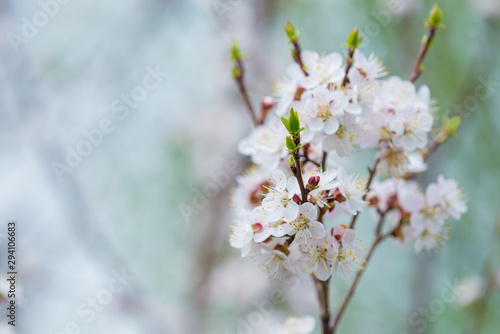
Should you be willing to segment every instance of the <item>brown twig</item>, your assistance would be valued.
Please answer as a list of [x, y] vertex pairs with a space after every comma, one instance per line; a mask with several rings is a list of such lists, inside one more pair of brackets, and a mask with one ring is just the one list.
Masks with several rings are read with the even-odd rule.
[[292, 42], [292, 44], [294, 48], [292, 51], [292, 56], [294, 60], [300, 67], [300, 68], [306, 77], [307, 76], [309, 75], [305, 68], [305, 66], [302, 60], [301, 53], [301, 48], [299, 43], [298, 40], [296, 40]]
[[[301, 190], [302, 202], [303, 203], [307, 202], [307, 192], [304, 186], [304, 184], [302, 176], [302, 168], [300, 160], [300, 154], [298, 149], [292, 153], [295, 165], [292, 169], [292, 171], [296, 177], [299, 184], [300, 190]], [[292, 138], [297, 146], [300, 145], [300, 135], [297, 135]]]
[[428, 28], [428, 33], [419, 50], [415, 64], [409, 78], [409, 82], [415, 82], [421, 74], [423, 70], [422, 65], [423, 60], [435, 36], [437, 30], [437, 26], [430, 25]]
[[353, 64], [353, 57], [355, 49], [351, 48], [349, 48], [348, 54], [346, 62], [346, 66], [345, 75], [342, 84], [343, 87], [345, 87], [349, 81], [348, 76], [348, 74]]
[[234, 73], [234, 78], [238, 86], [241, 95], [245, 103], [248, 112], [253, 122], [254, 126], [258, 126], [260, 123], [257, 117], [253, 107], [249, 98], [249, 96], [244, 83], [244, 69], [242, 60], [239, 58], [235, 60], [235, 69], [236, 73]]
[[[377, 167], [379, 163], [380, 159], [377, 159], [375, 162], [374, 166], [370, 169], [369, 167], [369, 178], [366, 187], [366, 192], [363, 196], [363, 200], [365, 200], [367, 195], [370, 190], [370, 187], [375, 175]], [[357, 220], [359, 213], [355, 215], [354, 215], [351, 221], [349, 228], [353, 229]]]

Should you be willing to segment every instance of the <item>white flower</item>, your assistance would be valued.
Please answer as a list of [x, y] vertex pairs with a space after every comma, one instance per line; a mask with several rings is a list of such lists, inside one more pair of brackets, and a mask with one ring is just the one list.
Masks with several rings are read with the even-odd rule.
[[359, 128], [355, 121], [356, 120], [355, 116], [349, 114], [345, 114], [342, 123], [334, 134], [326, 137], [323, 142], [324, 149], [328, 152], [334, 150], [340, 157], [344, 157], [349, 155], [354, 145], [358, 144], [359, 138]]
[[287, 235], [295, 235], [294, 243], [297, 241], [302, 242], [306, 242], [308, 236], [309, 237], [315, 239], [321, 239], [325, 234], [325, 228], [323, 224], [317, 221], [318, 213], [317, 207], [312, 204], [308, 202], [300, 205], [300, 209], [299, 214], [295, 219], [291, 221], [286, 223], [283, 227]]
[[387, 147], [379, 150], [376, 155], [376, 158], [379, 159], [379, 163], [377, 167], [377, 172], [381, 174], [381, 175], [388, 174], [394, 177], [403, 177], [409, 170], [409, 164], [410, 164], [408, 152], [402, 149], [391, 148]]
[[297, 63], [294, 62], [289, 64], [285, 70], [285, 73], [277, 83], [274, 89], [274, 97], [278, 100], [276, 108], [276, 112], [279, 116], [286, 114], [289, 110], [291, 105], [295, 98], [295, 96], [299, 87], [299, 82], [304, 79], [305, 76]]
[[302, 97], [302, 111], [305, 119], [305, 123], [308, 129], [315, 132], [323, 131], [324, 133], [329, 135], [335, 133], [340, 126], [339, 117], [343, 115], [345, 109], [348, 105], [348, 99], [345, 94], [339, 91], [331, 91], [322, 85], [313, 90], [303, 94]]
[[252, 214], [249, 210], [240, 209], [237, 219], [233, 220], [233, 224], [231, 225], [229, 239], [230, 245], [235, 248], [241, 249], [241, 253], [242, 257], [246, 257], [249, 253], [251, 249], [252, 245], [253, 234], [254, 232], [252, 226], [254, 222]]
[[277, 168], [281, 159], [285, 157], [288, 154], [285, 143], [287, 132], [281, 121], [273, 118], [264, 124], [255, 128], [249, 136], [245, 138], [239, 143], [238, 148], [240, 153], [251, 157], [252, 162], [269, 170], [273, 170]]
[[242, 175], [236, 177], [236, 186], [231, 195], [231, 203], [234, 208], [252, 209], [260, 205], [267, 191], [267, 187], [270, 187], [269, 176], [269, 172], [257, 166], [253, 166], [246, 169]]
[[301, 270], [307, 273], [311, 273], [316, 276], [319, 280], [326, 281], [331, 275], [332, 266], [336, 260], [339, 246], [337, 240], [327, 233], [322, 239], [314, 239], [307, 237], [308, 241], [298, 245], [303, 253], [298, 260], [298, 266], [300, 266]]
[[372, 53], [367, 60], [366, 56], [358, 49], [356, 49], [353, 56], [353, 64], [349, 72], [349, 79], [352, 84], [357, 84], [366, 81], [370, 82], [376, 80], [385, 75], [386, 75], [385, 68], [382, 61], [373, 53]]
[[262, 207], [269, 221], [274, 221], [284, 219], [290, 221], [296, 218], [299, 212], [299, 207], [293, 198], [295, 195], [300, 194], [300, 190], [298, 182], [295, 176], [290, 177], [288, 180], [284, 173], [280, 170], [275, 170], [272, 174], [272, 181], [275, 186], [273, 187], [269, 187], [269, 192], [265, 197], [262, 204]]
[[310, 89], [320, 85], [339, 82], [343, 79], [345, 73], [342, 67], [342, 56], [337, 53], [332, 53], [326, 56], [319, 56], [316, 52], [308, 51], [307, 50], [302, 52], [302, 59], [307, 71], [309, 75], [302, 80], [301, 86]]
[[443, 229], [441, 229], [438, 233], [434, 233], [427, 229], [423, 230], [419, 235], [415, 230], [412, 230], [414, 234], [413, 239], [415, 240], [414, 245], [414, 250], [417, 254], [421, 252], [425, 247], [428, 251], [435, 250], [439, 252], [442, 244], [444, 244], [446, 240], [450, 237], [448, 236], [450, 229], [445, 225]]
[[408, 151], [412, 151], [417, 148], [423, 148], [427, 142], [427, 135], [431, 130], [433, 122], [433, 118], [432, 115], [410, 106], [398, 112], [397, 117], [397, 121], [401, 123], [403, 131], [401, 135], [393, 137], [392, 143], [396, 146], [401, 147]]
[[255, 259], [259, 268], [260, 268], [269, 275], [269, 278], [273, 278], [274, 280], [281, 281], [286, 271], [287, 272], [294, 273], [293, 267], [289, 259], [286, 254], [279, 250], [275, 249], [269, 249], [266, 247], [262, 247], [260, 255], [255, 255]]
[[463, 190], [459, 188], [457, 182], [451, 179], [447, 180], [441, 175], [438, 177], [437, 184], [433, 183], [429, 185], [426, 192], [429, 202], [434, 205], [438, 205], [450, 216], [454, 219], [460, 219], [461, 215], [467, 211], [467, 206], [464, 199]]
[[364, 269], [361, 263], [367, 262], [362, 259], [363, 252], [366, 248], [362, 250], [358, 245], [355, 230], [347, 228], [347, 226], [339, 224], [334, 227], [332, 233], [335, 239], [339, 244], [338, 255], [332, 269], [332, 276], [335, 276], [339, 270], [341, 277], [345, 280], [349, 279], [352, 275], [354, 273]]
[[321, 208], [328, 205], [328, 201], [334, 198], [330, 195], [330, 191], [338, 186], [338, 184], [335, 180], [337, 173], [336, 169], [331, 169], [324, 172], [321, 172], [318, 167], [317, 169], [310, 171], [305, 175], [308, 179], [306, 187], [310, 190], [308, 195], [308, 199], [311, 203], [316, 204]]
[[312, 333], [315, 327], [315, 319], [310, 316], [299, 317], [293, 316], [285, 318], [284, 322], [277, 327], [273, 328], [274, 329], [268, 333], [272, 334], [308, 334]]
[[272, 236], [277, 237], [283, 237], [286, 233], [283, 227], [286, 222], [282, 219], [274, 220], [269, 220], [264, 211], [262, 207], [258, 207], [254, 210], [256, 211], [259, 222], [254, 225], [254, 240], [257, 244], [263, 242]]
[[342, 208], [350, 214], [353, 215], [362, 210], [365, 205], [365, 201], [363, 199], [365, 192], [364, 183], [363, 179], [358, 179], [358, 177], [353, 175], [348, 175], [342, 167], [339, 167], [337, 177], [339, 183], [338, 188], [340, 193], [346, 200], [336, 205]]

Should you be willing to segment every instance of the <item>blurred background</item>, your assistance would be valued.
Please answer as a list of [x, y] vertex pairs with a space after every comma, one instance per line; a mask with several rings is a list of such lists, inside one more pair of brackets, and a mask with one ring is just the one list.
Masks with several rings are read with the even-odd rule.
[[[268, 326], [289, 314], [317, 316], [317, 305], [311, 281], [297, 285], [272, 283], [249, 259], [241, 259], [237, 250], [230, 249], [227, 238], [231, 217], [228, 195], [233, 184], [220, 175], [235, 176], [227, 162], [242, 168], [246, 162], [236, 151], [237, 142], [249, 132], [251, 125], [230, 73], [229, 44], [236, 38], [246, 56], [247, 85], [255, 107], [270, 90], [291, 57], [283, 27], [287, 19], [302, 31], [302, 48], [346, 54], [341, 45], [355, 25], [366, 38], [361, 50], [381, 56], [390, 74], [408, 77], [424, 31], [423, 21], [434, 2], [411, 0], [346, 1], [306, 0], [86, 0], [0, 0], [0, 141], [0, 269], [7, 272], [7, 221], [17, 221], [18, 311], [16, 328], [7, 325], [2, 312], [0, 334], [121, 333], [267, 333]], [[463, 121], [458, 137], [445, 143], [430, 160], [430, 170], [419, 178], [426, 185], [441, 173], [459, 180], [469, 196], [469, 212], [453, 225], [449, 243], [439, 254], [414, 254], [410, 250], [400, 251], [388, 240], [377, 251], [340, 326], [340, 333], [499, 333], [500, 293], [490, 291], [480, 300], [487, 276], [499, 267], [500, 131], [500, 0], [440, 0], [446, 29], [440, 30], [425, 62], [425, 71], [417, 84], [428, 84], [440, 107], [440, 115], [462, 115]], [[331, 305], [338, 305], [347, 286], [341, 279], [333, 279]], [[446, 303], [442, 297], [457, 281], [469, 281], [464, 292]], [[369, 215], [364, 213], [357, 226], [368, 241], [374, 227]], [[205, 186], [219, 176], [219, 186], [204, 200]], [[5, 296], [7, 282], [2, 278], [0, 294]], [[269, 297], [282, 294], [278, 301]]]

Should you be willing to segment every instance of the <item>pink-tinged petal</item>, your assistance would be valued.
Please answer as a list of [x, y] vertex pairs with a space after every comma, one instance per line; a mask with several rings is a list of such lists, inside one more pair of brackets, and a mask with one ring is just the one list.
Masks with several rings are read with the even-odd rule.
[[289, 201], [286, 208], [285, 207], [284, 218], [287, 221], [291, 221], [295, 219], [298, 215], [299, 211], [299, 207], [298, 204], [292, 201]]
[[351, 244], [356, 238], [356, 234], [354, 230], [352, 229], [347, 229], [344, 233], [342, 239], [342, 245], [345, 247]]
[[316, 220], [318, 212], [316, 206], [311, 203], [308, 202], [301, 205], [300, 209], [300, 213], [308, 219], [312, 221], [315, 220]]
[[320, 239], [324, 237], [326, 232], [325, 229], [324, 225], [319, 222], [315, 221], [317, 222], [311, 222], [309, 225], [309, 231], [311, 235], [314, 239]]

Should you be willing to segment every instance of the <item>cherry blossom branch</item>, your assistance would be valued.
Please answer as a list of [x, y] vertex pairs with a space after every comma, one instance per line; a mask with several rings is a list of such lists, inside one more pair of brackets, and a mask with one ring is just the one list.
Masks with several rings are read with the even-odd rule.
[[427, 35], [424, 35], [423, 40], [422, 38], [421, 46], [418, 53], [417, 58], [409, 78], [409, 81], [414, 82], [416, 81], [423, 71], [422, 63], [425, 56], [428, 50], [434, 39], [438, 27], [442, 27], [441, 22], [443, 14], [441, 10], [436, 3], [430, 12], [429, 17], [426, 21], [426, 25], [428, 30]]
[[[359, 281], [364, 270], [359, 270], [356, 274], [354, 280], [353, 280], [349, 289], [338, 309], [337, 314], [336, 312], [335, 317], [330, 320], [329, 329], [330, 327], [330, 333], [334, 334], [340, 321], [353, 295]], [[384, 220], [387, 211], [381, 213], [377, 226], [375, 234], [375, 238], [365, 258], [365, 267], [370, 259], [375, 249], [379, 244], [383, 240], [393, 233], [389, 233], [382, 235], [381, 233]]]
[[302, 60], [301, 53], [301, 48], [299, 43], [298, 40], [300, 36], [300, 30], [296, 29], [288, 20], [284, 28], [289, 38], [290, 42], [293, 46], [293, 47], [292, 51], [291, 49], [292, 57], [294, 60], [299, 66], [305, 76], [309, 75], [304, 64]]
[[254, 126], [258, 126], [260, 124], [250, 100], [246, 87], [244, 83], [244, 73], [245, 73], [242, 60], [242, 56], [238, 46], [234, 41], [231, 50], [231, 55], [234, 62], [234, 67], [233, 65], [232, 73], [233, 77], [237, 84], [240, 93], [245, 103], [248, 112], [253, 122]]
[[[369, 171], [369, 178], [366, 186], [366, 190], [364, 196], [363, 194], [363, 199], [364, 201], [367, 195], [370, 190], [371, 184], [373, 181], [375, 173], [376, 175], [376, 170], [378, 165], [380, 161], [380, 159], [376, 159], [375, 163], [373, 167], [368, 169]], [[349, 228], [353, 229], [357, 220], [359, 213], [355, 214], [357, 215], [354, 215], [351, 221]]]

